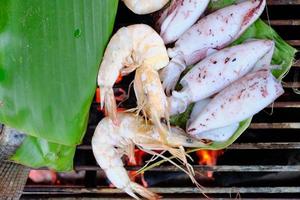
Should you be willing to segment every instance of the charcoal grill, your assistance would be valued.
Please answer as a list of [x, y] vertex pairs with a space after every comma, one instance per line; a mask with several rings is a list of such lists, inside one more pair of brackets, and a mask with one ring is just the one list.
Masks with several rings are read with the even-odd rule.
[[[203, 175], [197, 175], [197, 179], [204, 187], [203, 191], [198, 190], [188, 179], [185, 175], [176, 168], [168, 164], [155, 168], [144, 174], [151, 190], [160, 194], [167, 199], [197, 199], [206, 198], [200, 193], [203, 192], [210, 197], [219, 198], [232, 198], [241, 197], [245, 199], [251, 198], [262, 199], [283, 198], [300, 199], [300, 97], [298, 88], [300, 87], [300, 58], [299, 53], [290, 72], [284, 79], [285, 93], [272, 105], [265, 109], [255, 116], [249, 129], [232, 145], [224, 150], [223, 155], [219, 157], [217, 165], [213, 166], [199, 165], [196, 158], [193, 164], [196, 171], [203, 174], [209, 171], [215, 172], [213, 178], [209, 178]], [[103, 172], [95, 162], [90, 145], [90, 140], [98, 121], [103, 117], [97, 110], [98, 105], [94, 102], [91, 107], [90, 120], [86, 136], [82, 145], [78, 146], [75, 159], [75, 170], [81, 174], [72, 182], [62, 179], [60, 184], [38, 185], [28, 181], [23, 192], [22, 199], [62, 199], [71, 197], [75, 199], [91, 199], [95, 198], [114, 199], [130, 198], [120, 190], [109, 187]], [[261, 17], [267, 22], [290, 44], [299, 50], [300, 46], [300, 0], [268, 0], [268, 8]], [[146, 17], [137, 17], [120, 5], [116, 23], [116, 27], [133, 23], [151, 23], [151, 19]], [[141, 166], [125, 166], [129, 170], [134, 171], [140, 169]]]

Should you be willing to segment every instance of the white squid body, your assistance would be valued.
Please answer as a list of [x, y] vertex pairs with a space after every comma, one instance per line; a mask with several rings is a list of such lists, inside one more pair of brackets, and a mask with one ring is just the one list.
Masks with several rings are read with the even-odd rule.
[[189, 104], [211, 96], [223, 89], [252, 70], [256, 70], [267, 65], [270, 65], [274, 49], [274, 42], [270, 40], [252, 40], [239, 45], [227, 48], [210, 55], [196, 65], [181, 79], [180, 83], [183, 88], [179, 91], [173, 91], [172, 95], [169, 99], [170, 107], [171, 111], [170, 112], [171, 115], [184, 112], [186, 108]]
[[[203, 141], [201, 140], [208, 141], [212, 141], [223, 142], [228, 140], [235, 132], [238, 128], [239, 127], [239, 123], [235, 123], [228, 126], [211, 130], [198, 133], [196, 133], [192, 136], [198, 140]], [[212, 99], [203, 99], [203, 100], [196, 102], [194, 106], [193, 107], [192, 113], [191, 113], [189, 121], [187, 123], [187, 127], [190, 122], [195, 120], [198, 116], [205, 108], [211, 100]]]
[[[159, 140], [159, 134], [155, 127], [151, 125], [146, 125], [144, 120], [140, 117], [138, 117], [134, 114], [124, 113], [118, 113], [117, 117], [119, 122], [119, 126], [117, 126], [107, 117], [101, 120], [97, 126], [92, 141], [92, 146], [93, 152], [98, 164], [104, 171], [109, 179], [116, 187], [121, 189], [136, 199], [140, 198], [134, 193], [136, 193], [148, 199], [158, 199], [159, 196], [138, 184], [131, 181], [125, 169], [121, 158], [125, 153], [129, 156], [132, 152], [135, 144], [145, 149], [168, 150]], [[171, 127], [172, 132], [167, 137], [170, 146], [175, 147], [183, 146], [190, 147], [194, 147], [203, 146], [204, 144], [198, 141], [192, 139], [187, 136], [184, 131], [175, 127]]]
[[123, 1], [128, 8], [133, 12], [140, 15], [147, 14], [157, 11], [164, 7], [169, 1], [170, 0], [123, 0]]
[[101, 93], [100, 91], [101, 109], [105, 105], [108, 114], [114, 121], [117, 125], [116, 114], [116, 104], [112, 87], [120, 74], [122, 75], [126, 75], [130, 73], [140, 66], [148, 66], [157, 71], [167, 65], [169, 60], [166, 48], [162, 39], [150, 26], [143, 24], [136, 24], [121, 28], [113, 35], [106, 48], [103, 59], [101, 63], [98, 75], [98, 83]]
[[240, 36], [253, 22], [257, 20], [263, 11], [267, 0], [249, 0], [244, 2], [226, 7], [215, 12], [201, 19], [180, 37], [173, 48], [168, 49], [168, 55], [172, 59], [168, 66], [163, 69], [160, 75], [165, 89], [168, 94], [173, 90], [177, 82], [182, 71], [189, 65], [194, 64], [216, 50], [221, 49], [232, 42]]
[[187, 30], [198, 20], [205, 10], [210, 0], [173, 0], [170, 6], [164, 10], [161, 16], [158, 20], [158, 25], [160, 29], [160, 34], [166, 45], [175, 41]]
[[187, 126], [187, 133], [191, 135], [195, 135], [205, 131], [207, 131], [226, 126], [242, 121], [254, 115], [271, 103], [284, 92], [281, 84], [274, 77], [269, 70], [263, 69], [258, 71], [251, 73], [236, 81], [216, 95], [200, 114]]

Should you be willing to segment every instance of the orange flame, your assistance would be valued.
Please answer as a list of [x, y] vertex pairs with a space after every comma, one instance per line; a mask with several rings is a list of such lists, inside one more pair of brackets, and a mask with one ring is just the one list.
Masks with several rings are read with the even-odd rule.
[[121, 74], [120, 73], [115, 83], [120, 83], [121, 82], [123, 78]]
[[[217, 162], [218, 156], [222, 155], [224, 152], [221, 150], [200, 150], [196, 152], [196, 156], [197, 155], [199, 159], [198, 163], [202, 165], [215, 166]], [[206, 176], [210, 178], [213, 178], [213, 172], [208, 170]]]
[[[135, 162], [131, 162], [128, 158], [127, 165], [130, 166], [141, 166], [143, 163], [143, 158], [146, 154], [145, 152], [139, 149], [135, 149]], [[129, 174], [130, 179], [135, 182], [136, 182], [137, 179], [140, 179], [144, 187], [148, 187], [148, 183], [146, 181], [144, 177], [144, 173], [137, 175], [137, 171], [130, 171]]]
[[[106, 112], [105, 108], [101, 109], [99, 103], [100, 105], [100, 88], [98, 88], [96, 89], [96, 93], [95, 100], [97, 104], [98, 104], [97, 109], [99, 112], [103, 112], [105, 115], [106, 116], [107, 116], [107, 112]], [[124, 100], [126, 97], [126, 91], [121, 88], [118, 88], [118, 92], [120, 92], [120, 95], [115, 97], [116, 99], [116, 101], [120, 102]], [[122, 108], [118, 107], [117, 110], [119, 112], [121, 112], [125, 110], [126, 109]]]
[[[99, 103], [100, 103], [100, 88], [97, 88], [96, 91], [96, 102]], [[116, 83], [118, 83], [122, 81], [123, 78], [120, 74], [118, 78], [116, 81]]]
[[[135, 149], [134, 152], [135, 156], [135, 160], [134, 161], [130, 161], [130, 160], [128, 157], [125, 161], [127, 166], [139, 166], [143, 164], [143, 158], [146, 154], [145, 152], [139, 149]], [[139, 179], [144, 187], [148, 187], [148, 183], [146, 181], [144, 177], [144, 174], [142, 173], [138, 175], [137, 176], [137, 171], [129, 171], [128, 174], [131, 181], [135, 182]], [[111, 182], [109, 185], [110, 188], [114, 188], [115, 187]]]
[[53, 183], [51, 184], [59, 183], [58, 178], [57, 180], [57, 175], [54, 171], [50, 170], [31, 170], [29, 174], [29, 178], [34, 182], [37, 183]]

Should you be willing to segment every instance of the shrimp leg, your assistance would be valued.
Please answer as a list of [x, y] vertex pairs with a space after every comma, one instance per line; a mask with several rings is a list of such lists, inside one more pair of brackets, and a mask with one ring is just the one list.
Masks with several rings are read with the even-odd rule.
[[[97, 126], [94, 135], [92, 139], [92, 146], [93, 152], [97, 162], [100, 166], [105, 172], [108, 178], [116, 187], [121, 189], [131, 196], [136, 199], [141, 199], [134, 193], [137, 193], [143, 197], [149, 199], [157, 199], [160, 197], [158, 195], [150, 191], [138, 184], [131, 181], [124, 167], [123, 163], [121, 159], [122, 155], [117, 149], [124, 148], [124, 144], [127, 143], [129, 144], [127, 138], [130, 137], [130, 130], [128, 135], [125, 137], [123, 132], [121, 131], [127, 121], [119, 119], [121, 128], [119, 128], [113, 124], [111, 120], [105, 117]], [[113, 134], [114, 131], [119, 134]]]
[[137, 99], [138, 105], [143, 106], [138, 110], [142, 110], [145, 115], [149, 117], [153, 124], [158, 128], [162, 142], [167, 145], [166, 137], [168, 130], [163, 126], [161, 121], [165, 121], [169, 122], [168, 107], [168, 103], [161, 84], [159, 77], [158, 72], [154, 70], [148, 66], [143, 66], [138, 68], [135, 75], [134, 84], [134, 88]]
[[[167, 132], [168, 146], [162, 144], [159, 136], [159, 132], [157, 128], [151, 124], [146, 124], [142, 117], [136, 116], [132, 113], [118, 113], [117, 117], [119, 122], [118, 127], [113, 123], [109, 117], [106, 117], [101, 120], [97, 126], [92, 141], [92, 149], [97, 162], [104, 171], [109, 179], [116, 187], [121, 189], [134, 198], [139, 199], [136, 193], [147, 199], [159, 199], [158, 195], [131, 181], [125, 169], [121, 158], [124, 154], [127, 148], [133, 145], [138, 145], [141, 149], [150, 150], [159, 150], [168, 151], [184, 162], [184, 164], [188, 167], [187, 159], [181, 155], [180, 149], [184, 151], [183, 146], [190, 147], [195, 147], [206, 146], [201, 142], [190, 138], [183, 130], [176, 127], [171, 127], [171, 132]], [[188, 171], [184, 170], [187, 174], [189, 174], [192, 180], [196, 183], [195, 179], [194, 179], [191, 166]]]

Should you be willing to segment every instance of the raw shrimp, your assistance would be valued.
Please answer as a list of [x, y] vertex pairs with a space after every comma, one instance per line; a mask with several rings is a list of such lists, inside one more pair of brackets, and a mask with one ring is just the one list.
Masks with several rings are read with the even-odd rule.
[[[212, 141], [216, 142], [214, 141], [220, 142], [227, 141], [235, 132], [238, 128], [239, 127], [239, 123], [238, 122], [234, 123], [225, 127], [215, 129], [203, 132], [197, 133], [196, 133], [192, 136], [198, 140], [207, 142]], [[187, 123], [187, 127], [190, 123], [190, 122], [195, 120], [198, 116], [205, 108], [211, 100], [211, 99], [207, 98], [209, 99], [204, 99], [197, 102], [195, 104], [193, 107], [193, 109], [188, 122]]]
[[187, 106], [191, 103], [207, 98], [220, 91], [236, 80], [242, 77], [252, 70], [257, 70], [261, 67], [269, 66], [270, 65], [274, 49], [274, 42], [270, 40], [251, 40], [239, 45], [227, 48], [224, 49], [210, 55], [193, 67], [180, 81], [182, 88], [180, 91], [173, 91], [172, 96], [168, 99], [171, 109], [170, 113], [171, 115], [184, 112]]
[[229, 6], [219, 10], [201, 19], [181, 36], [176, 42], [174, 47], [169, 49], [168, 50], [169, 57], [172, 58], [171, 62], [160, 72], [160, 77], [163, 82], [163, 86], [169, 96], [171, 90], [173, 90], [181, 74], [187, 66], [194, 64], [208, 55], [217, 50], [221, 49], [229, 44], [239, 37], [261, 14], [266, 4], [266, 0], [249, 0], [241, 3]]
[[284, 92], [282, 86], [279, 81], [275, 79], [270, 70], [263, 69], [258, 71], [251, 73], [236, 81], [216, 95], [200, 114], [187, 126], [187, 133], [193, 135], [203, 132], [230, 125], [244, 120], [252, 116], [264, 108], [271, 103]]
[[[105, 172], [109, 180], [118, 188], [123, 190], [134, 198], [139, 199], [135, 192], [148, 199], [157, 199], [159, 196], [138, 184], [131, 181], [130, 180], [122, 162], [121, 157], [125, 154], [130, 155], [135, 144], [144, 149], [167, 150], [171, 150], [159, 141], [159, 135], [154, 126], [145, 124], [145, 122], [142, 118], [131, 113], [118, 113], [119, 126], [117, 126], [107, 117], [101, 120], [97, 126], [92, 141], [92, 147], [94, 155], [99, 165]], [[167, 137], [169, 144], [173, 147], [181, 147], [179, 146], [194, 147], [202, 146], [205, 144], [192, 139], [185, 135], [184, 131], [178, 128], [173, 127], [172, 132]]]
[[136, 24], [121, 28], [117, 32], [111, 39], [106, 49], [98, 74], [98, 83], [101, 93], [100, 100], [101, 110], [105, 104], [108, 114], [117, 125], [116, 114], [116, 103], [112, 87], [120, 74], [126, 75], [142, 65], [151, 67], [156, 70], [158, 70], [167, 65], [169, 60], [165, 46], [161, 38], [150, 26], [142, 24]]
[[137, 104], [141, 106], [139, 106], [138, 110], [142, 110], [144, 116], [148, 117], [152, 122], [158, 129], [163, 143], [167, 143], [166, 138], [167, 132], [168, 130], [162, 125], [161, 121], [165, 121], [169, 123], [168, 107], [168, 103], [157, 71], [152, 68], [148, 66], [142, 66], [136, 70], [134, 82], [134, 88], [137, 99]]
[[160, 31], [160, 34], [166, 45], [175, 41], [187, 30], [198, 20], [205, 10], [210, 0], [173, 0], [168, 8], [162, 11], [156, 25]]
[[170, 0], [123, 0], [123, 1], [128, 8], [133, 12], [140, 15], [147, 14], [157, 11], [164, 7], [169, 1]]

